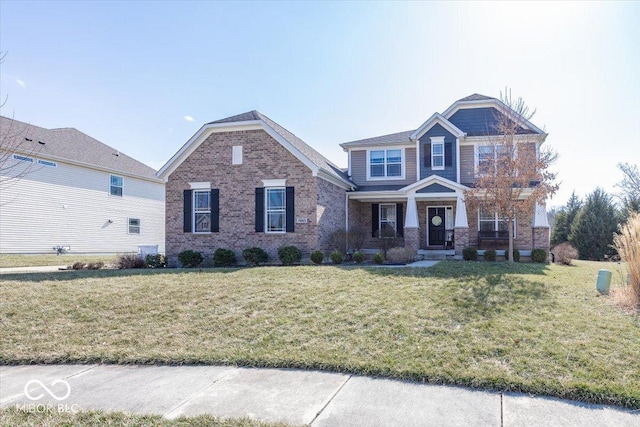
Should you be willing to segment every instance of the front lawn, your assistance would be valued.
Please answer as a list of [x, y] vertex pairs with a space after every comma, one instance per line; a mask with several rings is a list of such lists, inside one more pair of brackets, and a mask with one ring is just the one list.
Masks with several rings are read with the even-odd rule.
[[79, 261], [86, 263], [103, 261], [105, 264], [114, 263], [116, 256], [112, 254], [108, 255], [93, 254], [64, 254], [60, 255], [52, 254], [0, 254], [0, 268], [15, 267], [51, 266], [68, 266], [73, 264], [74, 262]]
[[[201, 270], [80, 271], [43, 274], [3, 275], [0, 284], [0, 364], [101, 362], [108, 363], [232, 364], [255, 366], [311, 368], [534, 393], [640, 408], [640, 319], [621, 312], [605, 297], [596, 297], [595, 278], [598, 269], [617, 265], [579, 262], [577, 267], [454, 261], [442, 262], [429, 269], [318, 266]], [[615, 271], [614, 279], [619, 282], [622, 276]]]

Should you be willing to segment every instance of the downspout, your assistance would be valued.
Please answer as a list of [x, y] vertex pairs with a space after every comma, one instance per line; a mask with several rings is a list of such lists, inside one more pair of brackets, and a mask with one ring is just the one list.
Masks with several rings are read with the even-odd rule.
[[347, 250], [349, 247], [349, 243], [348, 239], [349, 233], [348, 234], [349, 226], [349, 211], [348, 207], [349, 197], [349, 193], [345, 191], [345, 226], [346, 244]]

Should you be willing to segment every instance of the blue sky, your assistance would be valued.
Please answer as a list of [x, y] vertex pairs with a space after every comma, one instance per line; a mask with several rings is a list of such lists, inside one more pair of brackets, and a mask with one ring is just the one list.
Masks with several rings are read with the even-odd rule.
[[583, 197], [599, 185], [611, 193], [622, 176], [615, 166], [619, 161], [640, 164], [640, 2], [570, 3], [335, 2], [75, 2], [0, 1], [0, 50], [8, 53], [1, 70], [1, 94], [9, 97], [0, 114], [47, 128], [73, 127], [158, 169], [206, 122], [256, 109], [286, 127], [340, 166], [346, 166], [346, 157], [338, 143], [416, 128], [435, 112], [442, 112], [456, 100], [475, 92], [496, 97], [506, 86], [538, 111], [532, 121], [549, 132], [548, 143], [561, 155], [555, 166], [562, 188], [549, 205], [563, 205], [573, 190]]

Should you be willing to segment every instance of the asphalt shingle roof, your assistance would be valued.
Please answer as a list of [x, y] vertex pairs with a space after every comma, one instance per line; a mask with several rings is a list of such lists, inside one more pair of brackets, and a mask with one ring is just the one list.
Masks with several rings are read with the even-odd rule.
[[411, 143], [410, 136], [415, 130], [406, 131], [364, 139], [353, 141], [348, 142], [340, 144], [341, 146], [345, 146], [370, 145], [368, 144], [377, 145], [396, 144], [407, 143]]
[[334, 176], [342, 179], [351, 182], [345, 172], [302, 140], [292, 133], [265, 115], [255, 110], [247, 112], [208, 123], [210, 124], [218, 124], [257, 120], [261, 120], [292, 145], [319, 168], [324, 170]]
[[93, 138], [74, 128], [63, 128], [47, 129], [5, 117], [0, 116], [0, 139], [2, 146], [18, 152], [41, 158], [80, 163], [124, 174], [157, 180], [154, 169]]
[[483, 95], [475, 93], [471, 95], [470, 95], [459, 100], [457, 102], [473, 101], [494, 100], [497, 98], [490, 97]]

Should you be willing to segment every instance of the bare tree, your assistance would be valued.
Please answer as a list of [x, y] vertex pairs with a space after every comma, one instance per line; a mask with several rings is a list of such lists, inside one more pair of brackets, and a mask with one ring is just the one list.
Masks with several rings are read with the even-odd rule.
[[629, 216], [632, 212], [640, 212], [640, 171], [637, 165], [629, 163], [619, 163], [617, 166], [622, 172], [624, 176], [622, 181], [615, 186], [621, 189], [621, 194], [618, 195], [622, 202], [623, 213], [625, 217]]
[[[22, 123], [16, 121], [12, 118], [5, 118], [0, 115], [0, 192], [5, 192], [10, 186], [14, 185], [25, 176], [38, 168], [34, 156], [38, 154], [42, 146], [28, 137], [28, 126]], [[0, 95], [2, 102], [0, 105], [0, 113], [6, 104], [8, 97], [7, 95]], [[1, 65], [6, 57], [6, 53], [0, 52], [0, 63]], [[9, 203], [9, 200], [1, 200], [0, 205]]]
[[483, 161], [479, 166], [479, 174], [475, 187], [465, 192], [465, 200], [468, 206], [477, 209], [481, 207], [495, 211], [498, 216], [507, 223], [509, 262], [513, 262], [513, 226], [515, 218], [532, 214], [535, 210], [536, 204], [542, 204], [557, 191], [558, 185], [554, 182], [557, 174], [549, 172], [549, 166], [557, 159], [557, 153], [543, 145], [547, 135], [529, 131], [526, 124], [534, 114], [521, 98], [513, 99], [510, 90], [506, 90], [500, 94], [501, 107], [496, 115], [494, 127], [487, 132], [487, 143], [492, 149], [483, 154]]

